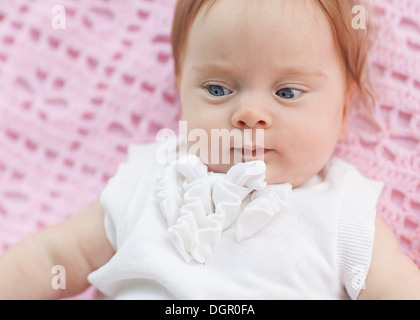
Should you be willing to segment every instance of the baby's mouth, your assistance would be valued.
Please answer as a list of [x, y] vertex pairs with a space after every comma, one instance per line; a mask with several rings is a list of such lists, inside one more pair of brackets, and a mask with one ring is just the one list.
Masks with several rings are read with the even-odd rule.
[[272, 151], [272, 149], [256, 146], [252, 146], [254, 147], [235, 148], [236, 153], [237, 152], [241, 152], [242, 155], [245, 161], [259, 160], [263, 160], [265, 155]]

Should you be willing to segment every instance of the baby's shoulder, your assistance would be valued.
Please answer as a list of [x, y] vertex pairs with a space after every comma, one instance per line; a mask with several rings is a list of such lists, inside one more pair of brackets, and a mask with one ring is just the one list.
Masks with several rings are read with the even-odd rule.
[[119, 164], [115, 174], [111, 179], [115, 179], [122, 178], [125, 180], [137, 181], [140, 178], [154, 175], [159, 169], [160, 162], [159, 157], [159, 151], [162, 147], [162, 142], [145, 142], [147, 143], [133, 144], [130, 145], [127, 150], [127, 155], [125, 160]]
[[343, 159], [336, 157], [332, 157], [327, 164], [324, 169], [323, 173], [326, 180], [334, 181], [339, 181], [346, 184], [366, 184], [379, 182], [372, 178], [361, 172], [357, 166]]
[[328, 181], [332, 188], [341, 190], [343, 194], [343, 201], [348, 203], [349, 207], [353, 207], [357, 204], [367, 207], [376, 207], [377, 202], [382, 192], [384, 186], [383, 182], [372, 178], [364, 174], [354, 165], [338, 157], [332, 157], [324, 170], [325, 180]]
[[157, 157], [159, 150], [162, 146], [162, 142], [145, 142], [147, 143], [132, 144], [128, 147], [127, 154], [127, 163], [132, 164], [138, 164], [144, 162], [155, 162], [158, 160]]
[[153, 143], [131, 144], [128, 149], [126, 160], [119, 164], [115, 173], [108, 181], [101, 195], [101, 201], [103, 205], [112, 207], [114, 203], [121, 205], [122, 202], [128, 205], [138, 190], [139, 185], [150, 188], [150, 182], [155, 180], [160, 168], [158, 161], [156, 159], [156, 153], [160, 146], [160, 143], [152, 142]]
[[114, 249], [117, 250], [124, 241], [134, 226], [139, 216], [137, 212], [141, 212], [152, 189], [152, 187], [160, 171], [160, 166], [156, 159], [156, 153], [161, 143], [154, 143], [133, 144], [128, 147], [126, 160], [119, 164], [115, 173], [108, 181], [100, 196], [100, 203], [104, 209], [105, 213], [105, 228], [107, 236]]

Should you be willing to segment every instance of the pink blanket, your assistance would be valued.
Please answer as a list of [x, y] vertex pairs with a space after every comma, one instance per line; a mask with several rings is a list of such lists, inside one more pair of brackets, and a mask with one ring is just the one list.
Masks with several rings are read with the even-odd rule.
[[[175, 0], [110, 1], [96, 0], [61, 0], [65, 13], [65, 21], [56, 5], [58, 1], [0, 0], [0, 253], [24, 237], [44, 227], [58, 222], [86, 207], [98, 197], [108, 178], [114, 174], [118, 163], [126, 159], [127, 146], [133, 143], [154, 141], [156, 132], [165, 127], [176, 130], [180, 109], [173, 85], [173, 69], [169, 37]], [[378, 32], [375, 45], [370, 61], [377, 99], [377, 123], [373, 123], [363, 113], [357, 112], [352, 119], [352, 130], [348, 142], [338, 145], [336, 154], [357, 166], [364, 175], [384, 181], [386, 185], [380, 203], [378, 214], [383, 217], [395, 233], [404, 251], [420, 266], [420, 21], [420, 0], [372, 0], [374, 24]], [[94, 292], [92, 288], [77, 298], [91, 298]]]

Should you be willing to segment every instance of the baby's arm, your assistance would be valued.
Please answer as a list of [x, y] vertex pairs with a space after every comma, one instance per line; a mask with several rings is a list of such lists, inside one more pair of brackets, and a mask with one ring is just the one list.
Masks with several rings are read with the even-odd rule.
[[402, 251], [394, 235], [387, 225], [379, 218], [377, 218], [372, 259], [365, 285], [365, 289], [360, 292], [359, 299], [369, 299], [373, 300], [382, 299], [388, 300], [401, 299], [420, 299], [420, 271], [413, 261], [406, 256]]
[[[0, 257], [0, 299], [55, 299], [72, 296], [85, 290], [89, 285], [87, 275], [104, 264], [114, 255], [114, 251], [107, 239], [104, 228], [104, 210], [97, 201], [89, 208], [71, 217], [67, 220], [55, 226], [49, 227], [36, 234], [32, 235], [13, 246]], [[53, 280], [56, 273], [52, 272], [52, 268], [57, 265], [64, 267], [65, 283], [66, 289], [53, 289]]]

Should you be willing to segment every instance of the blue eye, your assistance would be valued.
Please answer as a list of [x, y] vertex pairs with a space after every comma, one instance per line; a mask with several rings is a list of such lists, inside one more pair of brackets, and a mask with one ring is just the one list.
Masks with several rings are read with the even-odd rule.
[[217, 85], [209, 85], [207, 88], [208, 92], [213, 96], [219, 97], [227, 95], [229, 95], [231, 92], [227, 89], [221, 86]]
[[301, 90], [288, 88], [283, 88], [285, 89], [281, 89], [276, 93], [279, 97], [283, 99], [290, 100], [294, 99], [298, 97], [303, 93]]

